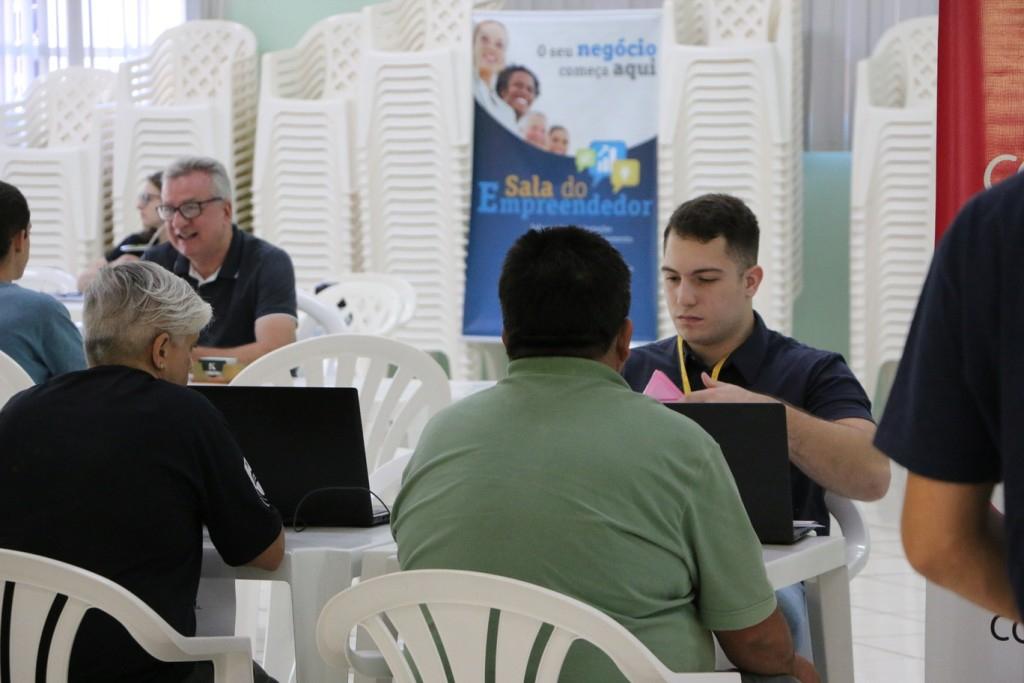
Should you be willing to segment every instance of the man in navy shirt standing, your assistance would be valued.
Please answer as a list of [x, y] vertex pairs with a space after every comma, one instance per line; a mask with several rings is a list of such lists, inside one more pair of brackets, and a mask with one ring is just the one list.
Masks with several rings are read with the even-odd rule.
[[[1018, 175], [969, 200], [938, 245], [918, 306], [875, 444], [909, 471], [902, 518], [902, 540], [909, 562], [928, 579], [989, 610], [1018, 621], [1024, 613], [1024, 441], [1024, 425], [1020, 418], [1024, 401], [1024, 356], [1019, 350], [1024, 339], [1024, 300], [1021, 285], [1021, 264], [1024, 260], [1024, 176]], [[988, 505], [996, 482], [1005, 484], [1005, 520]]]
[[[785, 404], [790, 456], [794, 519], [815, 520], [828, 530], [829, 516], [824, 501], [825, 489], [853, 499], [869, 501], [881, 498], [889, 488], [889, 461], [871, 445], [875, 430], [867, 395], [839, 354], [815, 349], [767, 328], [753, 308], [753, 300], [764, 275], [758, 259], [759, 229], [755, 215], [740, 199], [724, 194], [707, 194], [685, 202], [675, 210], [664, 232], [662, 280], [668, 307], [678, 335], [633, 350], [622, 373], [633, 389], [642, 392], [656, 369], [662, 371], [683, 391], [689, 402], [780, 402]], [[791, 624], [801, 621], [801, 595], [794, 604], [783, 592], [779, 596]], [[798, 642], [803, 639], [802, 626], [793, 629]]]

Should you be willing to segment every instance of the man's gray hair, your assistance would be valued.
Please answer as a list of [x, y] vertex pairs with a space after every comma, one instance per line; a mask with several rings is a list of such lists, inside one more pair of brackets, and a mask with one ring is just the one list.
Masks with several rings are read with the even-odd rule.
[[102, 268], [85, 292], [84, 310], [85, 352], [90, 366], [121, 364], [144, 357], [151, 342], [163, 331], [178, 339], [198, 334], [209, 322], [212, 316], [211, 306], [202, 300], [186, 281], [155, 263], [143, 261], [133, 261], [125, 264]]
[[224, 165], [210, 157], [193, 156], [180, 158], [170, 164], [163, 172], [163, 182], [165, 186], [169, 180], [198, 172], [206, 173], [211, 179], [216, 195], [228, 201], [232, 201], [231, 188], [231, 183]]

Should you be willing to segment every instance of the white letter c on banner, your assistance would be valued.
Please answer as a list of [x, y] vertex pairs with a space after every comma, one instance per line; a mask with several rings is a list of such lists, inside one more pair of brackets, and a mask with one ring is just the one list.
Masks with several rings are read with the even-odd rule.
[[[984, 175], [984, 187], [987, 189], [992, 187], [992, 175], [996, 167], [1000, 164], [1007, 161], [1016, 162], [1018, 158], [1014, 155], [1008, 154], [1001, 154], [992, 159], [987, 166]], [[1017, 172], [1024, 170], [1024, 163], [1022, 163]]]

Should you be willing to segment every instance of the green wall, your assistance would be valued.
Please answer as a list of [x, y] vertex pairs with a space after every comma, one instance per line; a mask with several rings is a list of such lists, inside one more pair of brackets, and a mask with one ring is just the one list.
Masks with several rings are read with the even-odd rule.
[[804, 225], [803, 289], [795, 304], [793, 337], [810, 345], [838, 352], [849, 358], [849, 252], [850, 152], [806, 152], [804, 158]]
[[227, 0], [224, 18], [246, 25], [256, 36], [260, 52], [276, 51], [294, 46], [305, 32], [318, 21], [331, 15], [358, 11], [364, 6], [375, 4], [376, 0], [293, 0], [286, 2], [279, 0]]

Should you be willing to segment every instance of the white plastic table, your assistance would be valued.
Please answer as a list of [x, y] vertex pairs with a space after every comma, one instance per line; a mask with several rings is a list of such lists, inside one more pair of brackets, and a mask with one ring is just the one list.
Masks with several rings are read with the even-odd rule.
[[353, 578], [360, 575], [362, 558], [369, 549], [393, 542], [388, 524], [367, 528], [314, 528], [300, 532], [286, 531], [284, 558], [279, 568], [273, 572], [247, 567], [230, 567], [225, 564], [208, 539], [204, 541], [202, 579], [240, 579], [287, 582], [291, 593], [296, 680], [300, 683], [347, 679], [347, 674], [329, 667], [320, 657], [316, 647], [315, 630], [320, 611], [331, 597], [351, 586]]

